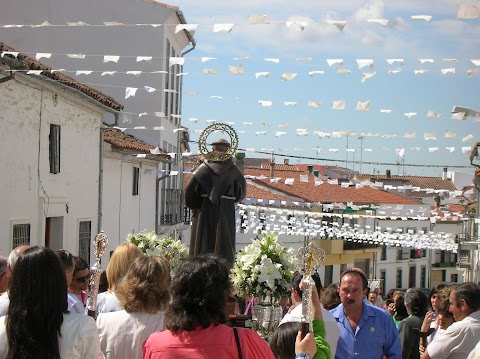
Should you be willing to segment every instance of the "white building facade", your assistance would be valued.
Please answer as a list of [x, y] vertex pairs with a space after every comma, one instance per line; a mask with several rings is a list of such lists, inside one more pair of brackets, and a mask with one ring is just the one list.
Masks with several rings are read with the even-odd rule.
[[[16, 246], [23, 244], [42, 245], [52, 248], [64, 248], [75, 254], [88, 256], [88, 248], [97, 230], [99, 210], [100, 129], [106, 116], [121, 109], [120, 104], [91, 89], [88, 95], [80, 91], [89, 89], [71, 79], [61, 78], [69, 85], [61, 85], [44, 76], [27, 75], [23, 72], [17, 72], [10, 76], [4, 71], [0, 78], [0, 121], [2, 128], [0, 139], [2, 175], [0, 179], [0, 199], [3, 204], [0, 214], [0, 227], [3, 233], [0, 243], [0, 254], [7, 255]], [[24, 58], [14, 59], [5, 55], [0, 62], [1, 69], [8, 71], [15, 65], [23, 68], [34, 60]], [[3, 52], [10, 49], [1, 44]]]

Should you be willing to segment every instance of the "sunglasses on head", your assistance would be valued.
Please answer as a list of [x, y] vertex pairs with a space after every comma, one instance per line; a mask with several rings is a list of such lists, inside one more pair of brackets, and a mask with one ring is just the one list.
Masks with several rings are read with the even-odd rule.
[[90, 274], [87, 275], [83, 277], [74, 278], [72, 278], [76, 281], [80, 283], [84, 283], [85, 282], [88, 280], [89, 280], [90, 276]]

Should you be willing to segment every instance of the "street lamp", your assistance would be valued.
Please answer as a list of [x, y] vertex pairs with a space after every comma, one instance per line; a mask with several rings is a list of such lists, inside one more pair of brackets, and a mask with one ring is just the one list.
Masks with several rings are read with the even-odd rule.
[[476, 117], [480, 117], [480, 112], [466, 107], [455, 105], [452, 110], [451, 113], [454, 115], [458, 114], [458, 115], [462, 114], [464, 115], [460, 118], [456, 118], [460, 120], [465, 120], [467, 116]]

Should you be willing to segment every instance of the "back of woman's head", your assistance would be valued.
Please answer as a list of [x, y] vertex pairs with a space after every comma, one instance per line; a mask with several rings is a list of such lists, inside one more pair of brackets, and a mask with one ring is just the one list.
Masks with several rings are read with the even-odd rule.
[[396, 297], [394, 302], [395, 306], [395, 311], [396, 311], [395, 315], [395, 319], [398, 321], [402, 320], [408, 317], [408, 313], [405, 304], [404, 295], [400, 295]]
[[172, 298], [171, 303], [166, 313], [166, 324], [167, 328], [173, 331], [180, 329], [191, 331], [198, 326], [205, 328], [213, 324], [217, 325], [225, 322], [225, 296], [230, 293], [231, 287], [228, 265], [223, 259], [210, 255], [201, 255], [199, 256], [190, 258], [183, 262], [175, 273], [170, 286], [170, 292]]
[[126, 242], [119, 245], [114, 251], [107, 266], [106, 273], [110, 291], [116, 291], [116, 287], [120, 281], [127, 272], [130, 266], [137, 257], [143, 256], [142, 251], [135, 245], [131, 243]]
[[59, 358], [58, 337], [63, 319], [63, 314], [67, 312], [67, 286], [65, 274], [60, 261], [53, 251], [45, 247], [35, 246], [28, 249], [20, 256], [14, 268], [9, 288], [10, 303], [7, 315], [6, 326], [9, 348], [7, 358]]
[[335, 283], [331, 283], [326, 289], [322, 296], [321, 301], [322, 304], [326, 310], [330, 310], [336, 308], [339, 304], [340, 306], [341, 300], [338, 291], [338, 285]]
[[170, 277], [170, 270], [168, 261], [162, 256], [143, 256], [136, 258], [119, 284], [117, 290], [117, 295], [121, 305], [128, 313], [143, 311], [141, 312], [155, 313], [165, 309], [170, 299], [169, 291]]
[[275, 330], [273, 334], [269, 344], [272, 351], [276, 359], [290, 359], [295, 357], [295, 345], [296, 337], [302, 325], [301, 322], [287, 322], [278, 326]]

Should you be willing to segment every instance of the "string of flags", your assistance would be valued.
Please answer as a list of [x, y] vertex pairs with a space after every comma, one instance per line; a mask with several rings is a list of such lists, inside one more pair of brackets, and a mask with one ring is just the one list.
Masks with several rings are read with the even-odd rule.
[[[65, 56], [72, 59], [86, 59], [86, 57], [103, 57], [103, 63], [117, 63], [122, 59], [126, 59], [135, 58], [137, 63], [146, 62], [150, 63], [154, 59], [166, 59], [165, 57], [130, 55], [123, 56], [115, 55], [103, 55], [76, 53], [69, 53], [65, 54], [46, 52], [29, 53], [24, 54], [34, 55], [35, 60], [39, 61], [44, 58], [50, 59], [54, 56]], [[60, 69], [54, 69], [52, 72], [74, 73], [76, 76], [100, 73], [102, 77], [107, 75], [112, 76], [123, 73], [130, 75], [138, 76], [142, 74], [168, 74], [166, 70], [148, 71], [130, 70], [124, 71], [106, 70], [98, 71], [94, 69], [78, 69], [74, 70]], [[345, 68], [344, 59], [325, 59], [329, 67], [336, 65], [336, 74], [351, 74], [352, 70]], [[401, 66], [387, 71], [388, 75], [394, 75], [404, 71], [405, 60], [399, 58], [395, 59], [385, 59], [390, 66]], [[374, 66], [374, 59], [355, 59], [358, 69], [361, 70], [365, 67], [372, 69]], [[187, 60], [183, 57], [168, 57], [168, 68], [176, 65], [183, 66]], [[246, 73], [241, 63], [240, 65], [229, 65], [228, 70], [231, 75], [242, 75]], [[297, 77], [299, 73], [284, 73], [278, 78], [284, 82], [291, 81]], [[207, 75], [216, 75], [220, 72], [215, 68], [202, 68], [201, 73]], [[378, 72], [372, 71], [362, 73], [361, 83], [375, 76]], [[447, 67], [440, 70], [441, 75], [456, 74], [456, 67]], [[270, 70], [261, 72], [255, 72], [255, 79], [265, 78], [269, 78], [271, 74]], [[324, 75], [326, 70], [317, 70], [308, 71], [308, 77], [314, 77], [320, 75]], [[10, 55], [14, 57], [18, 56], [19, 51], [2, 51], [0, 57]], [[432, 64], [436, 61], [432, 58], [419, 58], [418, 61], [422, 64]], [[475, 68], [465, 70], [468, 76], [476, 75], [480, 73], [480, 69]], [[414, 75], [422, 75], [432, 70], [426, 69], [413, 69]], [[458, 63], [463, 60], [452, 58], [445, 58], [440, 61], [447, 63]], [[264, 61], [276, 64], [280, 63], [282, 59], [276, 58], [263, 58]], [[297, 57], [294, 61], [313, 61], [312, 57]], [[216, 57], [201, 57], [201, 63], [216, 60]], [[470, 62], [476, 67], [480, 66], [480, 59], [470, 59]], [[33, 73], [37, 75], [46, 70], [26, 70], [29, 74]], [[233, 58], [234, 61], [254, 59], [248, 56], [240, 58]], [[191, 74], [187, 72], [180, 72], [174, 76], [183, 76]], [[187, 59], [193, 62], [195, 59]]]
[[[99, 24], [89, 24], [83, 21], [68, 21], [64, 24], [53, 24], [48, 21], [45, 21], [39, 24], [6, 24], [0, 25], [3, 28], [21, 28], [58, 27], [126, 27], [149, 26], [154, 28], [161, 27], [175, 26], [175, 33], [182, 31], [187, 31], [194, 34], [200, 24], [160, 24], [152, 23], [148, 24], [144, 23], [126, 24], [119, 21], [106, 21]], [[324, 20], [310, 21], [302, 20], [294, 21], [290, 20], [284, 21], [271, 21], [268, 15], [255, 14], [248, 16], [248, 25], [266, 25], [283, 24], [288, 28], [304, 31], [309, 25], [322, 23], [328, 24], [342, 31], [348, 23], [357, 23], [361, 21], [357, 20]], [[459, 4], [457, 8], [456, 19], [474, 19], [479, 18], [480, 14], [479, 9], [476, 5], [470, 4]], [[231, 23], [216, 23], [211, 25], [213, 33], [222, 32], [231, 32], [237, 24]], [[369, 18], [362, 21], [368, 23], [377, 24], [383, 27], [388, 26], [390, 20], [381, 18]], [[410, 20], [414, 22], [419, 21], [430, 23], [433, 19], [432, 15], [415, 15], [410, 15]]]
[[[418, 249], [438, 249], [455, 252], [458, 248], [454, 234], [442, 232], [435, 233], [421, 230], [416, 233], [416, 228], [406, 229], [387, 226], [374, 225], [375, 222], [367, 220], [364, 225], [356, 224], [350, 225], [350, 220], [359, 218], [395, 220], [397, 217], [368, 215], [358, 215], [289, 210], [267, 207], [263, 207], [240, 204], [239, 217], [236, 222], [237, 232], [247, 233], [251, 232], [256, 233], [270, 232], [268, 233], [308, 236], [312, 238], [337, 239], [361, 243], [399, 247], [406, 247]], [[400, 220], [417, 219], [402, 217]], [[336, 217], [339, 221], [332, 221], [331, 217]], [[429, 220], [424, 217], [418, 219], [423, 220]], [[348, 223], [343, 223], [344, 219]]]

